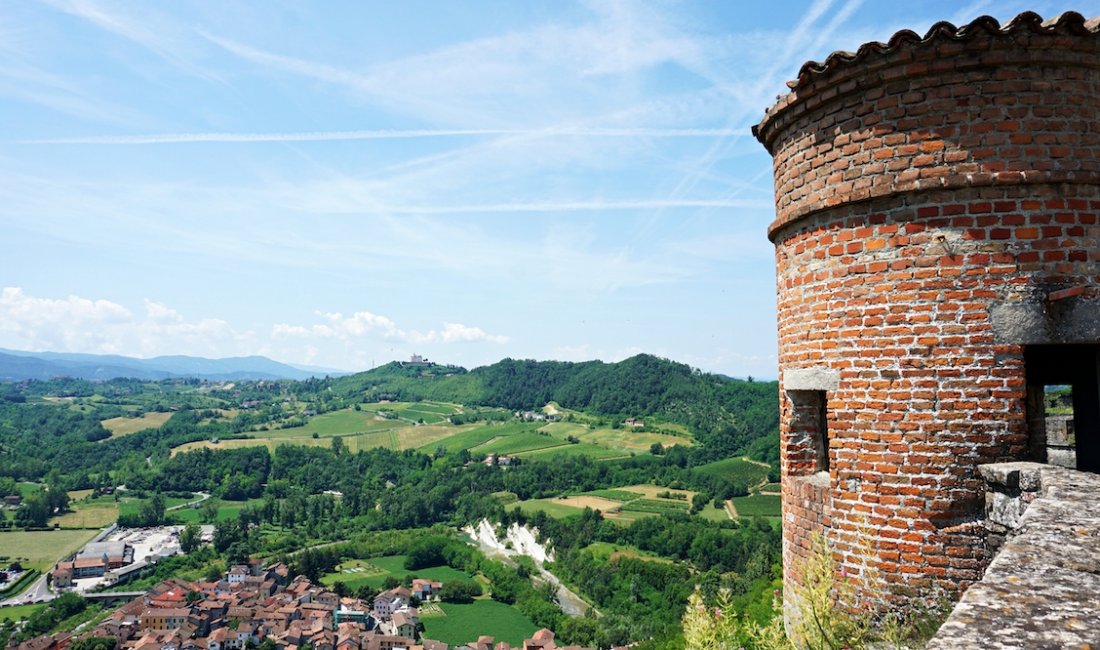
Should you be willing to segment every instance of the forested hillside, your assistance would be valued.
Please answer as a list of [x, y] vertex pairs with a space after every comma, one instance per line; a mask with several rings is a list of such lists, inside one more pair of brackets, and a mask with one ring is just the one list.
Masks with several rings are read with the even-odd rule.
[[611, 417], [641, 417], [655, 415], [689, 427], [713, 459], [751, 450], [764, 460], [775, 459], [766, 449], [777, 446], [778, 416], [777, 383], [735, 380], [694, 370], [688, 365], [648, 355], [638, 355], [617, 363], [594, 361], [576, 363], [508, 359], [469, 371], [451, 366], [403, 364], [396, 362], [353, 376], [318, 382], [320, 386], [329, 385], [337, 395], [410, 400], [431, 399], [473, 405], [502, 407], [514, 410], [534, 409], [553, 401], [565, 408]]

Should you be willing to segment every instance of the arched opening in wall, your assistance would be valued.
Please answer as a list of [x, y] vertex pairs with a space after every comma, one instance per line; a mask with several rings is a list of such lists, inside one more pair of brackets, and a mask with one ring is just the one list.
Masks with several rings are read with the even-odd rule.
[[1025, 361], [1028, 395], [1027, 399], [1030, 455], [1033, 460], [1100, 474], [1100, 345], [1033, 345], [1025, 347]]

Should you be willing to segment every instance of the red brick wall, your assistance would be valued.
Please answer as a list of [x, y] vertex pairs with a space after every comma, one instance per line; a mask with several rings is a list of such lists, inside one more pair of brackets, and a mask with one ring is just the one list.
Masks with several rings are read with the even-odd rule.
[[[979, 578], [987, 560], [980, 529], [983, 489], [976, 465], [1027, 458], [1028, 440], [1022, 341], [1007, 340], [997, 328], [997, 309], [1015, 304], [1042, 302], [1051, 289], [1088, 286], [1075, 300], [1100, 299], [1100, 41], [1094, 31], [1039, 33], [1026, 29], [906, 44], [805, 80], [773, 109], [755, 131], [774, 156], [778, 216], [769, 233], [776, 245], [781, 394], [785, 556], [790, 581], [792, 560], [805, 555], [813, 531], [824, 531], [846, 576], [870, 575], [886, 593], [902, 594], [937, 583], [953, 592]], [[831, 457], [828, 478], [807, 478], [804, 433], [783, 386], [784, 373], [819, 367], [839, 374], [839, 383], [826, 394]]]
[[1005, 36], [961, 42], [948, 38], [893, 51], [832, 72], [802, 85], [779, 102], [755, 131], [775, 158], [777, 218], [769, 232], [774, 240], [778, 227], [823, 208], [901, 192], [1007, 183], [1067, 182], [1096, 184], [1100, 176], [1100, 144], [1097, 61], [1100, 56], [1100, 41], [1093, 32], [1088, 36], [1037, 34], [1024, 29]]

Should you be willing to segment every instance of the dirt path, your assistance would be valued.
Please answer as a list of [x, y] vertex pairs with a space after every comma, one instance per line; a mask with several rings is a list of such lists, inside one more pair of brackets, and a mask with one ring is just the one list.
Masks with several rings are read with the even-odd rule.
[[724, 508], [728, 516], [731, 520], [735, 520], [739, 518], [739, 515], [734, 504], [733, 504], [732, 500], [725, 500]]

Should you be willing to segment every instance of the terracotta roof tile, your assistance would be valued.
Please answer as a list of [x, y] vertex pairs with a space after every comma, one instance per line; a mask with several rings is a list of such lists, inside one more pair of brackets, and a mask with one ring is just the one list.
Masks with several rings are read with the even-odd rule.
[[897, 32], [885, 43], [874, 41], [860, 46], [856, 52], [836, 51], [829, 55], [823, 62], [813, 61], [806, 62], [799, 71], [797, 78], [786, 84], [794, 90], [818, 77], [826, 76], [837, 70], [861, 63], [869, 57], [888, 54], [900, 48], [947, 39], [958, 41], [967, 41], [982, 35], [1009, 35], [1025, 31], [1040, 34], [1096, 35], [1100, 30], [1100, 18], [1085, 19], [1080, 13], [1070, 11], [1046, 21], [1036, 13], [1028, 11], [1017, 15], [1002, 26], [996, 19], [990, 16], [981, 16], [966, 24], [958, 27], [949, 22], [943, 21], [935, 23], [923, 37], [908, 29]]

